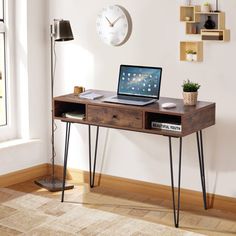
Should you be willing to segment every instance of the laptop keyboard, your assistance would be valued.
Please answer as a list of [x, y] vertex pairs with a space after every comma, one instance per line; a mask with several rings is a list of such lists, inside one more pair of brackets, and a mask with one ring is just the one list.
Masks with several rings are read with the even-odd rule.
[[138, 97], [126, 96], [119, 95], [113, 98], [115, 99], [128, 100], [142, 102], [146, 102], [152, 100], [151, 98], [142, 98]]

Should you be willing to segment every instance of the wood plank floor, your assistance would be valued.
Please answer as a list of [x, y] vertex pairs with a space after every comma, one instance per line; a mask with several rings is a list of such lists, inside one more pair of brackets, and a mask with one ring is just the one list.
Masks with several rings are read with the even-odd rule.
[[[82, 204], [88, 207], [94, 208], [126, 216], [130, 216], [147, 221], [166, 225], [173, 226], [173, 218], [172, 203], [171, 199], [167, 199], [149, 198], [143, 195], [135, 194], [131, 192], [107, 189], [104, 187], [95, 187], [94, 189], [90, 190], [87, 184], [79, 184], [72, 190], [67, 190], [65, 193], [65, 203], [68, 202], [76, 204]], [[192, 205], [182, 205], [180, 215], [180, 228], [184, 230], [215, 236], [226, 235], [236, 235], [236, 214], [212, 209], [206, 211], [195, 206], [193, 201]], [[40, 188], [33, 183], [33, 181], [29, 181], [27, 182], [8, 187], [14, 190], [57, 199], [60, 199], [61, 194], [60, 192], [52, 193]]]

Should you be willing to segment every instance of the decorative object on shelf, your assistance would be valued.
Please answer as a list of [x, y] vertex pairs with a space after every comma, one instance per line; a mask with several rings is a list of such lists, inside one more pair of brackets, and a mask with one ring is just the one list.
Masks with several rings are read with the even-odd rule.
[[185, 19], [187, 21], [191, 21], [192, 20], [190, 16], [186, 16]]
[[[54, 59], [56, 58], [55, 51], [55, 46], [56, 42], [60, 42], [72, 40], [74, 39], [70, 24], [70, 22], [66, 20], [60, 19], [61, 20], [54, 19], [54, 23], [50, 25], [51, 51], [51, 104], [53, 104], [54, 90], [54, 78], [55, 68]], [[35, 181], [36, 184], [52, 192], [61, 191], [63, 187], [65, 188], [63, 189], [71, 189], [75, 186], [67, 184], [64, 186], [62, 181], [56, 178], [55, 173], [55, 156], [54, 138], [55, 126], [53, 114], [53, 106], [51, 109], [51, 153], [52, 157], [51, 158], [52, 164], [51, 162], [52, 171], [51, 176], [47, 178]]]
[[209, 2], [205, 2], [201, 7], [201, 11], [204, 12], [210, 12], [211, 8], [210, 3]]
[[132, 28], [132, 23], [131, 18], [127, 10], [120, 6], [116, 5], [112, 5], [102, 9], [102, 10], [98, 15], [96, 22], [96, 24], [97, 32], [101, 40], [105, 43], [109, 45], [116, 46], [120, 46], [127, 42], [131, 34]]
[[182, 86], [183, 88], [183, 97], [184, 105], [188, 105], [192, 106], [197, 104], [198, 89], [200, 88], [200, 85], [197, 83], [192, 82], [189, 80], [185, 81], [184, 81]]
[[215, 29], [216, 25], [216, 23], [212, 20], [211, 16], [207, 16], [208, 18], [205, 23], [204, 26], [206, 29]]
[[218, 2], [218, 0], [216, 0], [216, 5], [215, 3], [216, 9], [214, 12], [217, 12], [215, 13], [220, 12]]
[[186, 51], [186, 57], [187, 61], [197, 61], [197, 52], [191, 49], [190, 49]]
[[191, 0], [183, 0], [183, 5], [188, 6], [192, 5], [191, 4]]

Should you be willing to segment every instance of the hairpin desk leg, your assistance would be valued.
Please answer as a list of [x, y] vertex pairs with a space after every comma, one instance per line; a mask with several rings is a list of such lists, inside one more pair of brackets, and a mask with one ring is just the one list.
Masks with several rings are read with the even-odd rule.
[[171, 181], [172, 193], [173, 207], [174, 219], [175, 227], [178, 228], [179, 226], [179, 219], [180, 201], [180, 192], [181, 174], [181, 168], [182, 150], [182, 137], [179, 138], [179, 158], [178, 183], [178, 188], [177, 205], [177, 209], [176, 206], [175, 192], [174, 181], [173, 166], [172, 149], [171, 137], [169, 137], [169, 145], [170, 159], [170, 163]]
[[[205, 175], [204, 159], [203, 146], [203, 141], [202, 134], [202, 130], [201, 130], [198, 132], [196, 132], [197, 142], [198, 151], [199, 161], [200, 171], [201, 181], [203, 197], [204, 205], [204, 207], [207, 211], [207, 201], [206, 192]], [[198, 137], [200, 136], [200, 138]], [[200, 132], [200, 135], [199, 134]]]
[[64, 200], [65, 183], [66, 179], [67, 164], [68, 152], [69, 146], [70, 132], [70, 128], [71, 124], [70, 122], [66, 122], [66, 131], [65, 142], [64, 159], [64, 165], [63, 176], [62, 191], [61, 202], [65, 201]]
[[96, 164], [97, 154], [98, 137], [99, 135], [99, 126], [97, 126], [96, 134], [95, 149], [94, 156], [93, 171], [92, 170], [92, 159], [91, 155], [92, 157], [91, 148], [91, 125], [88, 126], [89, 130], [89, 166], [90, 182], [90, 187], [92, 188], [94, 187], [95, 175]]

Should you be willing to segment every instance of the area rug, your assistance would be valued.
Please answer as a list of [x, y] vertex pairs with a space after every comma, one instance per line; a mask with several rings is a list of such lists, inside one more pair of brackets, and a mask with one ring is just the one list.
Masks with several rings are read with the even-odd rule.
[[59, 199], [54, 199], [27, 193], [20, 192], [5, 188], [0, 188], [0, 236], [9, 235], [50, 235], [54, 236], [58, 235], [63, 236], [77, 235], [92, 236], [143, 236], [159, 236], [196, 236], [201, 234], [186, 231], [138, 219], [104, 211], [81, 205], [65, 202], [67, 203], [61, 203]]

